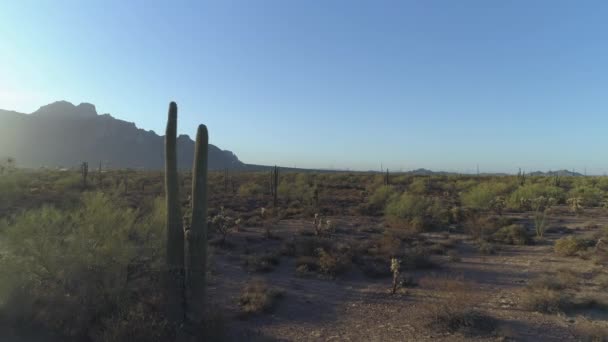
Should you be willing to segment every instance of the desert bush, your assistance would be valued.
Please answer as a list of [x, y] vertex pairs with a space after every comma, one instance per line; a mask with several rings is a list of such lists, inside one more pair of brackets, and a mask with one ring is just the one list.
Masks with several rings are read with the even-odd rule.
[[585, 243], [582, 239], [572, 236], [566, 236], [568, 237], [563, 237], [559, 239], [555, 242], [554, 249], [555, 253], [561, 256], [573, 256], [577, 254], [577, 253], [586, 249]]
[[307, 272], [308, 271], [315, 271], [319, 270], [319, 261], [317, 257], [311, 256], [301, 256], [297, 257], [295, 262], [296, 266], [296, 270], [302, 267], [306, 267]]
[[244, 315], [247, 315], [271, 312], [277, 303], [279, 299], [283, 296], [283, 292], [273, 288], [269, 287], [267, 283], [261, 280], [256, 279], [246, 285], [242, 290], [239, 299], [239, 304]]
[[485, 182], [477, 185], [461, 195], [462, 202], [465, 206], [476, 209], [487, 210], [491, 209], [491, 205], [496, 198], [507, 193], [510, 189], [509, 185], [505, 183]]
[[530, 204], [530, 201], [540, 197], [551, 198], [555, 199], [556, 203], [563, 203], [565, 199], [565, 192], [562, 188], [550, 185], [539, 183], [534, 184], [528, 183], [522, 186], [521, 186], [508, 196], [507, 201], [507, 207], [511, 209], [522, 210], [529, 210], [532, 208], [525, 204], [526, 203]]
[[394, 187], [390, 186], [381, 186], [376, 189], [368, 199], [368, 204], [372, 210], [377, 211], [384, 209], [388, 201], [395, 193]]
[[246, 197], [255, 197], [263, 195], [265, 193], [265, 189], [260, 185], [252, 182], [248, 183], [246, 183], [239, 186], [238, 191], [239, 196]]
[[450, 214], [437, 198], [415, 195], [407, 193], [401, 195], [392, 197], [387, 204], [385, 212], [389, 219], [403, 221], [415, 230], [421, 230], [435, 226], [448, 223]]
[[521, 304], [524, 309], [545, 313], [556, 313], [563, 312], [570, 307], [570, 297], [565, 292], [544, 287], [538, 288], [525, 288], [521, 296]]
[[318, 257], [319, 270], [324, 274], [333, 277], [337, 275], [341, 274], [347, 271], [350, 267], [352, 262], [352, 258], [349, 252], [328, 251], [321, 248], [317, 251], [319, 258]]
[[501, 228], [492, 235], [492, 241], [499, 243], [507, 244], [512, 245], [526, 245], [530, 243], [531, 239], [526, 229], [521, 225], [517, 224], [513, 224], [508, 226]]
[[145, 295], [159, 290], [158, 273], [162, 265], [164, 236], [163, 231], [164, 211], [159, 202], [154, 205], [156, 212], [139, 219], [139, 212], [117, 205], [111, 197], [98, 193], [84, 193], [82, 205], [72, 210], [64, 211], [49, 207], [27, 211], [15, 217], [10, 224], [5, 220], [0, 231], [0, 244], [2, 251], [0, 262], [0, 304], [9, 302], [12, 296], [21, 293], [23, 298], [31, 299], [21, 303], [20, 319], [44, 326], [62, 336], [73, 338], [84, 338], [90, 332], [104, 329], [104, 322], [123, 310], [126, 315], [136, 314], [138, 309], [134, 305]]
[[602, 202], [604, 198], [604, 192], [598, 188], [586, 185], [582, 185], [574, 188], [567, 194], [569, 198], [581, 198], [581, 205], [585, 207], [595, 207], [599, 206]]
[[465, 232], [472, 236], [474, 238], [480, 240], [487, 240], [500, 228], [511, 224], [513, 221], [510, 219], [502, 217], [489, 216], [471, 215], [464, 224]]
[[314, 186], [311, 174], [297, 173], [292, 181], [286, 177], [281, 181], [278, 188], [279, 196], [282, 198], [286, 198], [290, 201], [297, 200], [306, 205], [313, 205], [315, 184]]
[[478, 251], [482, 254], [489, 255], [496, 254], [497, 250], [496, 246], [486, 241], [480, 241], [477, 246]]

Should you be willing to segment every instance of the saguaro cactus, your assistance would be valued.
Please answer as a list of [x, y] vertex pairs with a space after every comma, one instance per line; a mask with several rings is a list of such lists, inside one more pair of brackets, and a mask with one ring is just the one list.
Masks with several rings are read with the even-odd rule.
[[182, 223], [181, 207], [179, 197], [179, 188], [177, 166], [177, 147], [177, 107], [176, 103], [171, 102], [169, 108], [168, 120], [166, 129], [165, 142], [165, 177], [166, 199], [166, 228], [167, 234], [166, 257], [166, 261], [168, 269], [168, 277], [167, 281], [168, 289], [168, 317], [172, 324], [179, 326], [184, 322], [185, 314], [185, 280], [184, 257], [184, 233]]
[[86, 188], [87, 186], [88, 168], [88, 162], [83, 162], [81, 165], [81, 173], [83, 181], [83, 188]]
[[389, 169], [387, 167], [386, 172], [384, 179], [384, 185], [386, 186], [390, 185], [389, 173]]
[[208, 195], [207, 188], [208, 158], [208, 132], [205, 125], [199, 125], [196, 140], [192, 184], [192, 216], [190, 229], [186, 231], [186, 239], [188, 255], [187, 286], [189, 294], [187, 305], [187, 317], [190, 322], [195, 324], [199, 324], [203, 321], [206, 277], [207, 241], [207, 199]]
[[167, 218], [166, 222], [167, 234], [168, 297], [168, 317], [173, 325], [178, 329], [178, 340], [186, 340], [199, 335], [199, 330], [203, 322], [206, 282], [207, 244], [207, 207], [208, 145], [208, 133], [205, 125], [199, 125], [197, 134], [192, 179], [192, 214], [190, 226], [184, 232], [179, 197], [179, 182], [177, 170], [176, 144], [177, 122], [177, 105], [172, 101], [169, 110], [169, 114], [165, 139], [165, 175]]
[[275, 164], [274, 170], [272, 175], [272, 179], [273, 191], [272, 190], [273, 198], [273, 207], [277, 208], [278, 204], [278, 194], [279, 174], [279, 169]]
[[100, 160], [98, 170], [98, 187], [101, 188], [103, 184], [102, 166], [102, 162]]

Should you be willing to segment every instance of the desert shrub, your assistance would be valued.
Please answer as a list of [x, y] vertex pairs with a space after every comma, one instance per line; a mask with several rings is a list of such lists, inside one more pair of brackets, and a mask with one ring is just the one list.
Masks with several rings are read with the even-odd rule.
[[473, 238], [481, 240], [487, 240], [500, 228], [511, 224], [512, 220], [503, 217], [487, 216], [472, 215], [467, 220], [464, 225], [465, 232], [472, 236]]
[[501, 228], [492, 235], [492, 241], [505, 244], [516, 245], [526, 245], [530, 243], [531, 239], [526, 229], [522, 225], [514, 224]]
[[17, 295], [29, 299], [20, 303], [22, 308], [17, 319], [43, 326], [62, 336], [73, 338], [84, 338], [88, 333], [113, 328], [104, 326], [111, 317], [122, 314], [137, 320], [137, 304], [143, 296], [160, 292], [157, 274], [162, 264], [164, 248], [160, 248], [164, 240], [163, 228], [164, 214], [162, 205], [154, 204], [155, 212], [140, 219], [138, 212], [118, 205], [111, 197], [98, 193], [84, 193], [81, 206], [68, 211], [64, 211], [49, 207], [27, 211], [15, 217], [11, 223], [4, 221], [0, 230], [0, 244], [2, 252], [0, 260], [0, 306], [11, 301], [11, 297]]
[[400, 196], [394, 196], [387, 204], [385, 212], [389, 219], [403, 221], [411, 226], [414, 230], [420, 230], [443, 224], [447, 224], [449, 220], [449, 213], [437, 198], [416, 195], [404, 193]]
[[431, 190], [429, 177], [422, 177], [420, 178], [414, 178], [408, 187], [408, 191], [415, 194], [422, 195], [428, 194]]
[[312, 179], [310, 174], [298, 173], [292, 181], [289, 179], [284, 177], [280, 183], [278, 188], [279, 196], [283, 198], [286, 198], [290, 201], [297, 200], [307, 205], [313, 205], [314, 191], [315, 187]]
[[496, 254], [497, 250], [496, 246], [486, 241], [480, 241], [477, 247], [478, 250], [481, 254], [490, 255]]
[[256, 279], [246, 285], [242, 290], [239, 299], [239, 304], [244, 315], [263, 313], [268, 313], [272, 311], [279, 299], [283, 296], [283, 292], [269, 287], [267, 283], [261, 280]]
[[564, 312], [570, 305], [570, 297], [564, 292], [559, 290], [555, 290], [545, 287], [538, 288], [525, 288], [521, 296], [521, 304], [524, 309], [545, 313], [555, 313]]
[[566, 236], [568, 237], [563, 237], [559, 239], [555, 242], [554, 249], [555, 253], [561, 256], [573, 256], [577, 254], [577, 253], [586, 249], [585, 243], [582, 239], [572, 236]]
[[501, 195], [506, 194], [509, 189], [509, 185], [505, 183], [485, 182], [477, 185], [461, 195], [462, 203], [466, 206], [476, 209], [487, 210], [491, 209], [491, 205], [496, 198]]
[[541, 197], [554, 199], [558, 203], [563, 203], [565, 199], [565, 192], [562, 188], [550, 185], [539, 183], [534, 184], [528, 183], [519, 187], [507, 198], [507, 207], [512, 209], [523, 210], [529, 210], [532, 208], [524, 204], [529, 203], [534, 199]]
[[246, 197], [253, 197], [260, 196], [264, 194], [265, 190], [261, 185], [251, 182], [250, 183], [246, 183], [241, 185], [238, 190], [238, 192], [239, 196]]
[[319, 259], [313, 256], [300, 256], [298, 257], [297, 257], [295, 262], [296, 266], [296, 270], [302, 267], [306, 267], [307, 272], [308, 271], [317, 271], [319, 268]]
[[569, 198], [581, 198], [581, 205], [585, 207], [594, 207], [599, 206], [602, 202], [604, 198], [604, 192], [596, 187], [592, 187], [587, 185], [583, 185], [573, 188], [568, 194]]
[[319, 270], [324, 274], [332, 277], [345, 272], [350, 268], [352, 260], [351, 254], [347, 252], [331, 251], [326, 251], [323, 249], [319, 249], [318, 252], [319, 257], [318, 260], [319, 266]]
[[376, 188], [368, 200], [369, 207], [373, 210], [380, 210], [384, 208], [388, 200], [395, 194], [395, 189], [391, 186], [381, 186]]

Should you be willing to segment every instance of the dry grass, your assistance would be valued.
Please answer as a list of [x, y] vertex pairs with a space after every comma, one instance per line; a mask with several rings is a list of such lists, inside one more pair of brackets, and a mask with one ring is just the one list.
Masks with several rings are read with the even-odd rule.
[[441, 297], [436, 301], [425, 304], [423, 312], [428, 327], [434, 331], [453, 333], [460, 333], [468, 336], [485, 335], [490, 334], [495, 331], [498, 325], [498, 321], [478, 308], [483, 299], [476, 295], [473, 284], [469, 283], [457, 278], [441, 277], [425, 277], [420, 279], [419, 284], [421, 288], [433, 289], [434, 293], [438, 293]]

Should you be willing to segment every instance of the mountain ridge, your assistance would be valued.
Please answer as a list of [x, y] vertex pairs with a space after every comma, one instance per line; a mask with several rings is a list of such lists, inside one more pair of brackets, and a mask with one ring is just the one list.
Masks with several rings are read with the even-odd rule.
[[[41, 107], [30, 114], [21, 113], [14, 111], [0, 110], [0, 156], [10, 156], [15, 158], [20, 166], [32, 168], [45, 167], [74, 167], [85, 161], [94, 164], [102, 162], [106, 168], [162, 169], [164, 165], [164, 136], [137, 127], [135, 123], [115, 118], [109, 114], [98, 114], [93, 104], [83, 103], [76, 105], [66, 101], [58, 101]], [[246, 167], [233, 152], [219, 149], [217, 146], [209, 144], [209, 168], [213, 170], [222, 169], [242, 169]], [[194, 141], [187, 135], [179, 135], [178, 140], [178, 168], [183, 169], [191, 169], [194, 150]]]

